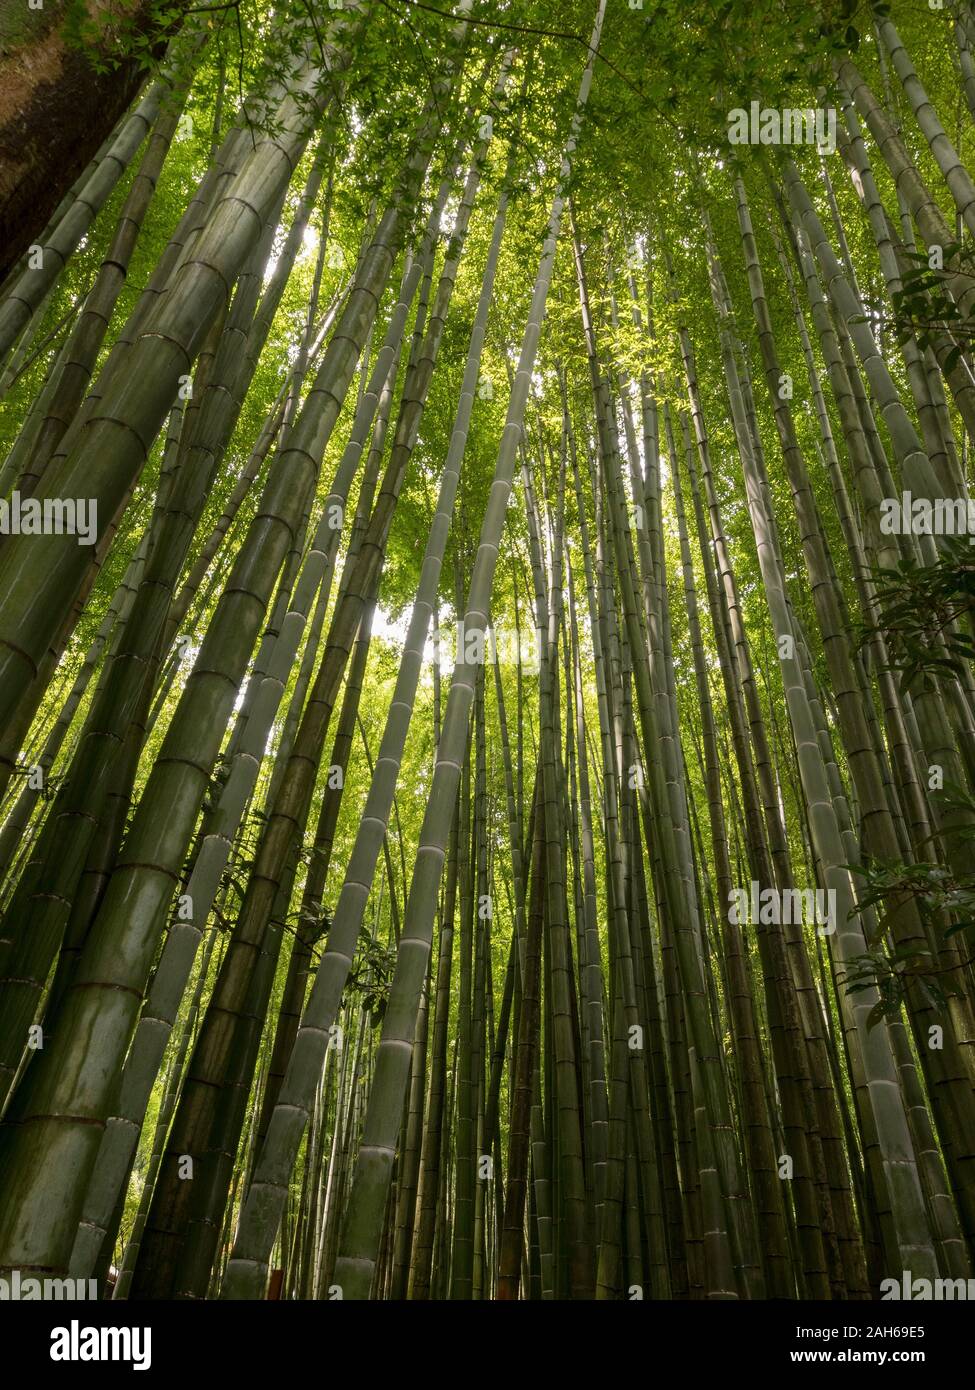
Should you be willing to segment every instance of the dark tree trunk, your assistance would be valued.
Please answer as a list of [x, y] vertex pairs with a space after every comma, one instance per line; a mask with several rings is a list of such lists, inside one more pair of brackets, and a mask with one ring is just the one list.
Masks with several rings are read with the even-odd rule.
[[96, 49], [84, 47], [66, 31], [67, 0], [47, 0], [42, 9], [32, 9], [25, 3], [0, 7], [0, 280], [44, 229], [65, 193], [86, 167], [134, 97], [145, 74], [141, 62], [123, 54], [133, 46], [126, 39], [138, 34], [161, 34], [156, 18], [159, 0], [87, 0], [86, 9], [93, 22], [103, 24], [111, 16], [106, 37]]

